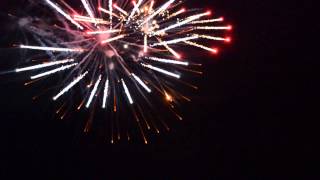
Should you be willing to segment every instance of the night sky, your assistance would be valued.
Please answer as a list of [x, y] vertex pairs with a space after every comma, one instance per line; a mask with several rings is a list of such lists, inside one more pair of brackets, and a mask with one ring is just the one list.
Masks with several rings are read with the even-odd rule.
[[[212, 9], [215, 14], [222, 16], [235, 27], [232, 33], [233, 43], [223, 46], [219, 55], [213, 56], [203, 52], [191, 55], [203, 62], [204, 76], [187, 77], [199, 86], [199, 91], [190, 90], [189, 94], [193, 99], [192, 103], [184, 103], [181, 107], [185, 120], [171, 123], [172, 131], [151, 137], [149, 146], [139, 141], [123, 142], [113, 145], [92, 134], [83, 134], [80, 130], [83, 113], [75, 115], [66, 121], [62, 121], [53, 116], [55, 106], [46, 95], [35, 102], [32, 98], [38, 91], [37, 87], [25, 87], [21, 78], [13, 75], [0, 75], [0, 171], [0, 179], [29, 179], [33, 178], [52, 179], [140, 179], [145, 176], [151, 179], [210, 179], [235, 176], [248, 177], [263, 177], [267, 178], [280, 175], [298, 176], [309, 175], [318, 175], [319, 156], [316, 147], [318, 143], [319, 127], [316, 122], [319, 118], [319, 81], [316, 71], [319, 67], [316, 57], [309, 53], [302, 53], [302, 48], [311, 44], [301, 42], [316, 32], [316, 28], [310, 28], [307, 33], [300, 32], [297, 27], [316, 23], [303, 17], [312, 3], [288, 1], [229, 0], [188, 0], [186, 7], [202, 7]], [[16, 50], [8, 49], [16, 41], [20, 33], [12, 24], [12, 20], [5, 15], [9, 12], [21, 13], [26, 3], [22, 0], [0, 0], [0, 27], [0, 71], [11, 69], [17, 65], [20, 57]]]

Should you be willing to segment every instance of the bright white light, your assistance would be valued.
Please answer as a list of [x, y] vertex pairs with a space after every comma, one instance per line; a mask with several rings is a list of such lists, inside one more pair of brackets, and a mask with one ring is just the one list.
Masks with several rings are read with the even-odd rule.
[[220, 22], [224, 20], [221, 16], [220, 18], [212, 19], [204, 20], [194, 21], [190, 23], [192, 24], [202, 24], [214, 22]]
[[70, 23], [72, 23], [82, 30], [84, 29], [81, 25], [72, 19], [71, 16], [66, 13], [55, 4], [49, 0], [46, 0], [47, 3], [51, 6], [62, 15], [70, 21], [72, 22]]
[[137, 82], [149, 93], [151, 93], [151, 89], [137, 76], [133, 73], [132, 74], [132, 75]]
[[160, 68], [150, 65], [144, 64], [142, 64], [143, 66], [158, 72], [171, 76], [179, 79], [180, 77], [180, 75], [176, 74]]
[[188, 62], [178, 61], [169, 59], [165, 59], [156, 57], [147, 57], [145, 58], [151, 60], [164, 63], [173, 64], [188, 66], [189, 64]]
[[99, 77], [94, 86], [93, 90], [92, 90], [89, 98], [86, 104], [86, 108], [89, 108], [92, 101], [97, 91], [99, 85], [101, 81], [101, 75], [99, 75]]
[[112, 2], [112, 0], [109, 0], [109, 4], [110, 18], [110, 29], [112, 29], [112, 21], [113, 15], [112, 10], [113, 12], [112, 5], [113, 7]]
[[204, 35], [199, 35], [200, 38], [210, 39], [211, 40], [223, 41], [227, 41], [230, 39], [227, 38], [219, 37]]
[[48, 47], [34, 46], [20, 45], [20, 48], [27, 49], [39, 50], [50, 51], [55, 51], [70, 52], [82, 52], [85, 50], [78, 48], [64, 48]]
[[128, 24], [133, 16], [134, 16], [135, 12], [139, 10], [140, 5], [142, 4], [143, 0], [139, 0], [137, 4], [136, 3], [132, 11], [131, 12], [129, 18], [128, 16], [128, 21], [126, 23]]
[[79, 63], [73, 63], [73, 64], [62, 66], [58, 68], [42, 73], [34, 76], [31, 76], [31, 79], [35, 79], [50, 75], [56, 73], [70, 68], [77, 65]]
[[99, 34], [103, 34], [114, 33], [122, 31], [118, 29], [111, 29], [113, 30], [99, 31], [91, 31], [86, 33], [90, 35]]
[[16, 72], [20, 72], [32, 70], [43, 68], [56, 65], [63, 64], [67, 63], [72, 62], [75, 60], [73, 59], [65, 59], [67, 60], [63, 60], [51, 62], [47, 63], [41, 64], [36, 65], [22, 68], [18, 68], [14, 71]]
[[200, 30], [230, 30], [231, 28], [231, 26], [197, 26], [199, 27], [195, 27], [195, 29]]
[[124, 35], [120, 35], [115, 37], [102, 41], [101, 44], [103, 44], [108, 43], [119, 39], [124, 38]]
[[89, 16], [94, 19], [94, 15], [89, 4], [86, 0], [81, 0], [81, 1], [84, 6], [84, 7], [86, 10]]
[[145, 35], [144, 38], [144, 52], [145, 54], [148, 50], [148, 47], [147, 42], [148, 44], [147, 40], [148, 42], [147, 35]]
[[205, 50], [215, 53], [219, 52], [217, 50], [217, 49], [210, 48], [206, 46], [202, 45], [192, 42], [188, 41], [183, 41], [187, 44], [193, 46], [198, 47]]
[[105, 109], [106, 107], [106, 103], [108, 95], [109, 87], [109, 80], [107, 79], [105, 83], [104, 94], [103, 95], [103, 99], [102, 108]]
[[130, 104], [133, 104], [133, 101], [129, 91], [123, 79], [121, 79], [123, 87], [125, 91], [125, 92]]
[[68, 85], [55, 96], [53, 98], [54, 102], [56, 100], [61, 96], [67, 92], [75, 85], [85, 77], [88, 73], [88, 71], [85, 72], [85, 73], [79, 76]]
[[181, 38], [176, 39], [168, 41], [164, 41], [159, 43], [155, 43], [151, 45], [151, 47], [165, 45], [166, 43], [166, 45], [170, 44], [174, 44], [185, 41], [190, 40], [196, 39], [200, 37], [197, 35], [193, 35], [193, 36]]
[[126, 11], [115, 4], [112, 6], [123, 14], [127, 16], [128, 16], [128, 13]]

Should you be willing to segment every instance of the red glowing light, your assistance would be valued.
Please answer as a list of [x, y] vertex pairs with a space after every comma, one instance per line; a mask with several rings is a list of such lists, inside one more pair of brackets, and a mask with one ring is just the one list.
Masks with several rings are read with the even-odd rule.
[[228, 38], [225, 38], [225, 42], [231, 43], [229, 42], [231, 42], [231, 38], [230, 37], [226, 37]]

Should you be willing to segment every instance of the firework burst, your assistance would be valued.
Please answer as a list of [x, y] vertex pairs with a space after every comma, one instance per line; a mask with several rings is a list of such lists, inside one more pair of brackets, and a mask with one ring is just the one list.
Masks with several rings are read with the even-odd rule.
[[[224, 36], [225, 32], [231, 30], [231, 25], [224, 25], [222, 17], [212, 18], [211, 11], [204, 11], [197, 9], [188, 10], [181, 7], [183, 1], [169, 0], [158, 2], [154, 0], [138, 0], [134, 1], [124, 0], [79, 0], [80, 7], [73, 7], [62, 0], [57, 1], [51, 0], [43, 0], [40, 4], [55, 16], [49, 21], [40, 18], [27, 28], [40, 44], [19, 45], [19, 48], [45, 52], [50, 61], [28, 66], [16, 68], [15, 72], [19, 73], [27, 71], [38, 72], [29, 78], [33, 81], [47, 78], [51, 75], [63, 73], [64, 80], [60, 84], [61, 88], [52, 97], [53, 101], [62, 101], [69, 91], [80, 85], [82, 102], [76, 102], [78, 110], [82, 108], [93, 108], [99, 106], [103, 109], [111, 109], [116, 112], [121, 101], [127, 103], [137, 121], [140, 130], [145, 143], [148, 143], [144, 133], [145, 129], [153, 129], [159, 133], [158, 127], [151, 127], [153, 123], [144, 119], [145, 123], [141, 123], [138, 113], [143, 114], [142, 107], [137, 103], [138, 93], [144, 97], [149, 94], [162, 98], [174, 113], [174, 104], [180, 98], [188, 100], [190, 99], [176, 92], [173, 88], [166, 84], [168, 78], [178, 79], [183, 78], [183, 71], [196, 72], [190, 69], [198, 64], [185, 60], [181, 53], [189, 47], [199, 48], [214, 54], [218, 53], [218, 48], [206, 45], [213, 41], [230, 42], [230, 38]], [[87, 132], [91, 123], [90, 119], [85, 128]], [[182, 119], [180, 115], [175, 113], [178, 118]], [[60, 116], [65, 118], [65, 112]]]

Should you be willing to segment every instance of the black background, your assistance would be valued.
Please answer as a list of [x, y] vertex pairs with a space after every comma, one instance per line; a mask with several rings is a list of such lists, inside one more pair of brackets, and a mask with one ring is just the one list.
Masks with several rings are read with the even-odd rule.
[[[44, 100], [33, 102], [31, 98], [35, 90], [23, 86], [21, 82], [1, 77], [0, 105], [1, 151], [1, 179], [16, 179], [38, 177], [45, 179], [139, 179], [136, 177], [149, 177], [153, 179], [210, 179], [217, 177], [229, 177], [233, 176], [270, 178], [274, 176], [304, 176], [311, 177], [319, 174], [318, 135], [319, 80], [316, 72], [320, 66], [316, 56], [317, 46], [312, 46], [317, 30], [317, 21], [312, 21], [310, 17], [316, 17], [316, 12], [311, 11], [312, 2], [277, 1], [231, 0], [198, 1], [188, 0], [187, 7], [210, 7], [216, 14], [224, 16], [234, 27], [232, 44], [225, 47], [217, 57], [207, 56], [207, 54], [193, 55], [203, 59], [205, 76], [197, 79], [200, 90], [194, 94], [192, 103], [184, 105], [186, 118], [183, 122], [175, 124], [174, 130], [151, 140], [151, 144], [143, 145], [137, 142], [123, 143], [112, 145], [108, 142], [101, 142], [84, 135], [78, 135], [75, 139], [76, 128], [52, 117], [51, 103]], [[2, 19], [1, 44], [0, 67], [2, 71], [17, 63], [14, 51], [5, 48], [11, 46], [10, 38], [15, 35], [10, 33], [4, 14], [23, 5], [22, 1], [0, 1]]]

